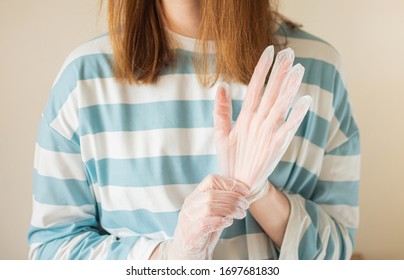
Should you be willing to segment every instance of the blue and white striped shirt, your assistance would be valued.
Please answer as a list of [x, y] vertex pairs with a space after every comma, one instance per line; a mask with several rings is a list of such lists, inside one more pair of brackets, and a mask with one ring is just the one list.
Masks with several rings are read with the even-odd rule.
[[[53, 86], [49, 100], [41, 119], [35, 154], [32, 221], [28, 236], [30, 247], [29, 257], [33, 259], [148, 259], [158, 243], [173, 236], [179, 211], [185, 198], [206, 175], [218, 172], [213, 134], [213, 107], [217, 84], [211, 88], [202, 88], [198, 82], [193, 65], [193, 39], [173, 35], [178, 43], [176, 68], [168, 67], [162, 71], [155, 85], [134, 85], [120, 84], [114, 79], [111, 62], [113, 58], [108, 36], [101, 36], [80, 46], [68, 56]], [[215, 259], [348, 259], [353, 251], [354, 235], [359, 222], [358, 191], [360, 158], [358, 129], [352, 116], [345, 85], [342, 77], [339, 56], [333, 48], [325, 42], [301, 30], [291, 30], [284, 26], [277, 31], [280, 38], [287, 36], [288, 46], [294, 49], [296, 56], [295, 63], [300, 63], [307, 69], [298, 95], [312, 95], [313, 104], [282, 160], [268, 180], [284, 192], [291, 203], [291, 212], [282, 247], [278, 250], [251, 215], [242, 220], [235, 220], [234, 224], [224, 231], [214, 253]], [[233, 119], [237, 118], [246, 90], [246, 85], [232, 84]]]

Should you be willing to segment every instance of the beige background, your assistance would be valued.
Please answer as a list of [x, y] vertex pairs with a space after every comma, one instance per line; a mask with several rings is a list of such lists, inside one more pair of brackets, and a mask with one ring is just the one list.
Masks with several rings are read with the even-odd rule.
[[[404, 152], [404, 17], [404, 1], [400, 0], [338, 0], [280, 0], [282, 11], [292, 19], [304, 24], [306, 30], [318, 35], [335, 46], [342, 56], [354, 113], [361, 130], [363, 158], [361, 187], [360, 191], [361, 223], [358, 233], [356, 251], [368, 259], [404, 259]], [[0, 7], [0, 150], [0, 180], [1, 184], [0, 207], [0, 259], [25, 259], [28, 251], [26, 237], [31, 211], [31, 184], [34, 146], [39, 119], [48, 97], [51, 85], [67, 54], [75, 47], [105, 30], [105, 23], [102, 19], [97, 23], [98, 0], [0, 0]]]

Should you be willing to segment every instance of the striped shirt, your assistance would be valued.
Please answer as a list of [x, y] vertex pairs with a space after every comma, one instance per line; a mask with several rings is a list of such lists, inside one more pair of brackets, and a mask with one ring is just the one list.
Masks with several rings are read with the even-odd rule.
[[[53, 85], [48, 103], [41, 117], [35, 152], [33, 188], [33, 213], [28, 236], [31, 259], [148, 259], [156, 246], [162, 241], [173, 237], [179, 212], [186, 196], [209, 174], [218, 172], [213, 133], [213, 107], [217, 84], [210, 88], [202, 88], [198, 82], [193, 63], [195, 40], [172, 34], [178, 43], [176, 66], [163, 69], [154, 85], [131, 85], [118, 83], [114, 78], [112, 68], [113, 55], [108, 36], [101, 36], [80, 46], [68, 56]], [[270, 182], [285, 193], [290, 202], [291, 211], [282, 246], [279, 250], [250, 214], [224, 230], [214, 253], [213, 259], [345, 259], [350, 257], [359, 220], [358, 193], [360, 158], [358, 129], [352, 116], [338, 54], [329, 44], [299, 29], [291, 30], [282, 25], [278, 32], [279, 39], [287, 38], [287, 43], [296, 53], [295, 63], [301, 63], [306, 70], [298, 96], [312, 95], [313, 103], [284, 157], [269, 178]], [[246, 90], [246, 85], [231, 84], [234, 121], [238, 116]]]

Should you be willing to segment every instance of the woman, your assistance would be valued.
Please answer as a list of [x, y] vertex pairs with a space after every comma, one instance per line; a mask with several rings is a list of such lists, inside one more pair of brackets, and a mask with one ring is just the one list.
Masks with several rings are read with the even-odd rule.
[[[109, 35], [97, 38], [77, 48], [67, 59], [55, 83], [47, 106], [42, 116], [35, 158], [33, 216], [29, 233], [30, 259], [181, 259], [347, 259], [351, 255], [358, 221], [359, 134], [351, 113], [336, 51], [326, 43], [290, 24], [282, 22], [275, 9], [267, 0], [254, 1], [165, 1], [109, 1]], [[250, 199], [252, 186], [243, 181], [214, 174], [224, 165], [217, 159], [213, 131], [214, 119], [212, 115], [215, 96], [217, 103], [231, 97], [232, 119], [237, 120], [247, 88], [260, 55], [268, 45], [274, 45], [277, 52], [289, 46], [296, 52], [296, 60], [306, 68], [298, 96], [311, 95], [313, 103], [281, 161], [258, 191], [254, 200]], [[283, 80], [292, 70], [293, 52], [282, 51], [284, 60], [278, 58], [274, 65], [286, 65]], [[222, 80], [230, 83], [228, 90], [217, 87]]]

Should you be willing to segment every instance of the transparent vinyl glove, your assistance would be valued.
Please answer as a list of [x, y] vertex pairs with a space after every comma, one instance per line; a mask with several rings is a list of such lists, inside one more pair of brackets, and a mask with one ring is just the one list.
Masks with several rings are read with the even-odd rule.
[[[305, 116], [311, 104], [311, 96], [305, 96], [298, 98], [291, 107], [299, 88], [304, 74], [304, 67], [299, 64], [293, 66], [294, 52], [290, 48], [280, 51], [277, 55], [264, 92], [263, 89], [267, 74], [273, 62], [274, 54], [274, 48], [270, 45], [263, 53], [254, 71], [239, 115], [233, 127], [231, 121], [232, 111], [231, 98], [229, 89], [226, 85], [219, 87], [215, 100], [214, 119], [215, 140], [219, 165], [219, 173], [224, 176], [236, 179], [249, 187], [250, 192], [247, 197], [250, 204], [265, 195], [269, 189], [268, 178], [271, 174], [281, 159]], [[286, 120], [287, 112], [291, 109], [289, 115]]]
[[210, 175], [205, 178], [189, 196], [187, 196], [181, 209], [173, 239], [167, 240], [161, 243], [158, 248], [157, 259], [178, 259], [199, 260], [210, 259], [213, 251], [217, 243], [219, 236], [223, 229], [229, 226], [233, 223], [233, 219], [241, 219], [245, 217], [247, 209], [249, 205], [245, 197], [249, 191], [248, 187], [240, 183], [233, 179], [227, 178], [217, 175]]

